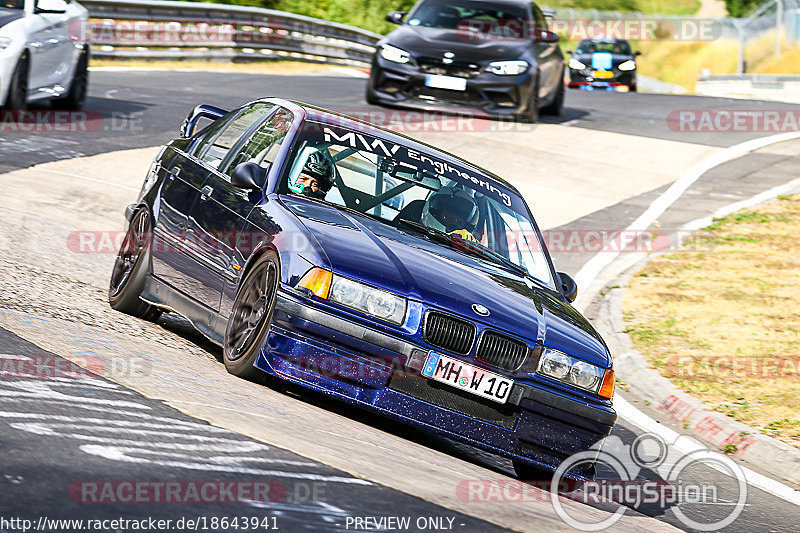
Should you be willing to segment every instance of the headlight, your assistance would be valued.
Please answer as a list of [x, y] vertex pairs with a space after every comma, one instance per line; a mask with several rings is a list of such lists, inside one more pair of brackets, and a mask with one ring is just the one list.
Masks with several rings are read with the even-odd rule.
[[7, 37], [0, 37], [0, 50], [4, 50], [9, 47], [12, 43], [12, 39], [11, 39]]
[[622, 71], [628, 71], [636, 69], [636, 64], [634, 60], [628, 60], [618, 65], [618, 69]]
[[335, 275], [325, 269], [313, 268], [300, 281], [296, 287], [307, 289], [317, 296], [375, 317], [401, 326], [405, 321], [407, 303], [405, 299], [389, 292], [381, 290], [341, 276]]
[[541, 374], [588, 391], [598, 394], [609, 399], [613, 397], [614, 379], [614, 370], [605, 369], [593, 364], [575, 358], [558, 351], [546, 348], [540, 360], [537, 372]]
[[497, 75], [520, 75], [527, 71], [529, 64], [525, 61], [496, 61], [498, 62], [493, 62], [488, 65], [487, 70]]
[[586, 68], [586, 65], [574, 58], [571, 58], [569, 62], [569, 68], [576, 70], [582, 70]]
[[398, 63], [408, 63], [410, 60], [410, 54], [404, 50], [384, 43], [381, 47], [380, 55], [386, 60]]

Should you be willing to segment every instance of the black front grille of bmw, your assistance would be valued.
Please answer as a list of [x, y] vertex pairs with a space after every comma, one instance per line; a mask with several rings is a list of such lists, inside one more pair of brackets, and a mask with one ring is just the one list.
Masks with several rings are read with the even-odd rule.
[[455, 353], [462, 354], [468, 354], [473, 346], [476, 334], [476, 327], [471, 323], [451, 316], [436, 312], [428, 312], [426, 316], [423, 331], [423, 336], [426, 341], [433, 346]]
[[517, 370], [524, 363], [528, 353], [528, 346], [522, 342], [499, 334], [491, 331], [485, 331], [480, 339], [476, 355], [478, 359], [498, 368], [512, 372]]
[[434, 58], [420, 57], [417, 60], [421, 73], [444, 75], [466, 78], [474, 78], [481, 72], [481, 68], [478, 64], [460, 63], [445, 63], [440, 59]]

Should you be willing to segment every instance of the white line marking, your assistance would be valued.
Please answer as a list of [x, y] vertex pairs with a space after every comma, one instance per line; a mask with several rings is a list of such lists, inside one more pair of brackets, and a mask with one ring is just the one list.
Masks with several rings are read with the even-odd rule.
[[681, 229], [689, 231], [697, 230], [712, 224], [715, 219], [719, 219], [742, 210], [758, 205], [784, 194], [793, 194], [800, 189], [800, 177], [788, 183], [773, 188], [756, 195], [750, 198], [733, 203], [718, 209], [710, 216], [697, 219], [684, 225]]
[[[672, 447], [683, 453], [688, 453], [698, 450], [698, 441], [685, 438], [673, 430], [659, 423], [626, 401], [621, 395], [617, 395], [614, 400], [614, 406], [619, 416], [646, 432], [652, 433], [661, 437], [667, 442], [673, 442]], [[747, 483], [752, 486], [776, 496], [796, 505], [800, 506], [800, 492], [784, 484], [757, 473], [743, 466], [739, 465], [744, 472]], [[707, 448], [701, 444], [700, 448]], [[719, 471], [729, 474], [723, 470]]]
[[[681, 178], [675, 182], [650, 205], [647, 210], [627, 228], [626, 232], [646, 229], [673, 204], [678, 200], [687, 189], [708, 171], [721, 164], [772, 144], [800, 138], [800, 132], [792, 132], [755, 139], [732, 146], [693, 167]], [[674, 442], [673, 447], [685, 453], [698, 449], [696, 441], [684, 439], [676, 432], [657, 422], [626, 401], [620, 393], [615, 397], [614, 405], [619, 417], [647, 432], [660, 436], [667, 442]], [[757, 473], [740, 465], [745, 474], [746, 481], [753, 486], [796, 505], [800, 506], [800, 492], [782, 483]], [[618, 257], [619, 251], [607, 249], [594, 256], [575, 276], [576, 282], [586, 290], [595, 278]], [[699, 224], [711, 218], [718, 218], [791, 190], [800, 183], [800, 178], [787, 184], [773, 188], [748, 199], [718, 209], [711, 217], [701, 218], [687, 225]], [[575, 306], [583, 309], [589, 301], [583, 297]]]
[[0, 360], [25, 360], [23, 361], [31, 360], [31, 357], [24, 356], [18, 355], [4, 354], [0, 354]]
[[[800, 132], [789, 132], [748, 141], [732, 146], [694, 166], [682, 177], [676, 181], [649, 206], [647, 210], [625, 229], [624, 233], [632, 235], [634, 231], [647, 229], [673, 204], [677, 201], [686, 190], [708, 171], [726, 162], [772, 144], [800, 138]], [[617, 243], [613, 243], [591, 258], [576, 274], [575, 279], [579, 287], [583, 289], [585, 297], [590, 284], [603, 270], [615, 260], [620, 253], [617, 249]], [[588, 303], [584, 297], [579, 300], [584, 304]]]
[[77, 174], [41, 168], [37, 170], [53, 174], [70, 177], [107, 185], [116, 187], [136, 192], [140, 192], [138, 188], [131, 187], [116, 183], [105, 180], [89, 177]]
[[314, 481], [325, 481], [349, 484], [374, 485], [370, 482], [362, 479], [337, 476], [329, 476], [305, 473], [296, 473], [284, 471], [241, 467], [232, 467], [201, 463], [192, 463], [176, 461], [162, 461], [131, 457], [124, 454], [117, 448], [111, 446], [83, 445], [79, 448], [86, 453], [120, 461], [149, 464], [213, 472], [241, 473], [242, 474], [270, 476], [288, 478], [306, 479]]

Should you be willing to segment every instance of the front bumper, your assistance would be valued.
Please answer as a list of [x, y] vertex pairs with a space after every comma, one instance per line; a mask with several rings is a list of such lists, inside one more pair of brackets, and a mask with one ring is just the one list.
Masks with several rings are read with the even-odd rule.
[[518, 76], [501, 76], [479, 70], [466, 79], [466, 91], [433, 88], [425, 85], [427, 73], [416, 65], [392, 63], [376, 55], [372, 63], [371, 76], [369, 82], [371, 90], [378, 101], [383, 104], [401, 107], [410, 107], [428, 110], [457, 113], [469, 110], [484, 113], [489, 117], [504, 118], [514, 117], [526, 112], [534, 84], [533, 68]]
[[620, 71], [615, 69], [610, 71], [614, 76], [606, 78], [595, 77], [593, 69], [585, 69], [581, 70], [569, 69], [569, 87], [577, 87], [586, 86], [597, 87], [636, 86], [636, 71]]
[[[461, 441], [511, 459], [555, 470], [569, 455], [585, 451], [609, 434], [616, 420], [616, 414], [611, 407], [591, 405], [557, 393], [516, 382], [506, 405], [494, 404], [431, 381], [418, 375], [429, 349], [357, 324], [311, 306], [288, 291], [279, 293], [271, 334], [255, 365], [262, 370], [354, 404], [359, 405], [445, 437]], [[592, 476], [589, 470], [571, 473], [571, 477], [582, 479]]]

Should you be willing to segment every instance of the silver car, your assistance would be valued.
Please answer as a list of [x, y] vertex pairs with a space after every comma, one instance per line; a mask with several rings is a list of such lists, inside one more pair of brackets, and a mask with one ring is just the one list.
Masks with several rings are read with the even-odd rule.
[[66, 0], [0, 0], [0, 107], [10, 110], [23, 110], [31, 102], [48, 99], [54, 100], [56, 107], [67, 109], [80, 109], [85, 102], [88, 84], [88, 66], [90, 52], [88, 38], [90, 34], [87, 10], [77, 2]]

